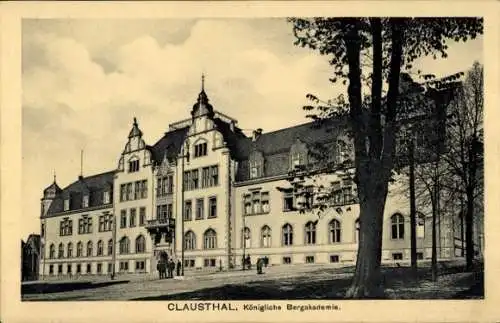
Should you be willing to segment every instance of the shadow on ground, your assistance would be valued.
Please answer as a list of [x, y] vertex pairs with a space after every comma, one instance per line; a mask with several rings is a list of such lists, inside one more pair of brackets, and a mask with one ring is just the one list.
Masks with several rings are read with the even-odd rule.
[[128, 280], [124, 280], [122, 281], [92, 282], [64, 282], [36, 283], [21, 285], [21, 295], [31, 294], [50, 293], [55, 293], [87, 289], [91, 289], [113, 285], [118, 284], [128, 283]]
[[[338, 299], [343, 299], [346, 292], [350, 285], [354, 267], [338, 269], [324, 269], [311, 272], [304, 276], [297, 277], [256, 281], [242, 284], [228, 284], [212, 288], [201, 289], [196, 291], [139, 298], [133, 300], [267, 300]], [[464, 267], [449, 267], [445, 264], [441, 264], [439, 271], [439, 276], [442, 281], [450, 280], [453, 287], [462, 290], [457, 293], [450, 289], [440, 288], [439, 284], [432, 283], [432, 275], [429, 267], [421, 267], [417, 272], [417, 279], [412, 275], [410, 267], [384, 267], [382, 271], [384, 288], [393, 292], [387, 293], [385, 299], [461, 299], [484, 298], [484, 284], [482, 268], [477, 268], [473, 273], [465, 273]], [[328, 278], [318, 279], [318, 276], [330, 276], [328, 275], [345, 274], [336, 279]]]

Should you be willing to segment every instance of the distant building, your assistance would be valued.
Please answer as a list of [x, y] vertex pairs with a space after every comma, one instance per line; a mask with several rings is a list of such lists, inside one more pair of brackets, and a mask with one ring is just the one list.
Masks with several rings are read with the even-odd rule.
[[39, 276], [40, 246], [40, 235], [36, 234], [30, 234], [26, 242], [21, 239], [21, 253], [22, 259], [21, 264], [21, 277], [22, 281], [37, 280]]
[[[289, 180], [291, 171], [309, 167], [317, 161], [313, 151], [322, 146], [330, 151], [331, 162], [338, 165], [354, 156], [342, 121], [334, 120], [326, 127], [317, 127], [309, 123], [265, 133], [258, 129], [248, 138], [238, 126], [235, 119], [214, 110], [203, 87], [189, 118], [174, 123], [154, 145], [147, 145], [142, 138], [143, 134], [135, 118], [115, 170], [82, 178], [62, 189], [55, 182], [45, 190], [42, 200], [41, 226], [43, 258], [40, 271], [47, 276], [60, 276], [86, 274], [139, 273], [155, 272], [160, 253], [165, 253], [176, 260], [181, 260], [183, 249], [185, 271], [241, 267], [243, 257], [249, 255], [253, 264], [260, 257], [267, 257], [271, 265], [310, 263], [352, 264], [355, 260], [358, 246], [359, 214], [356, 186], [345, 171], [321, 175], [317, 181], [333, 186], [335, 191], [330, 207], [320, 214], [309, 212], [302, 214], [297, 211], [297, 204], [306, 202], [315, 203], [318, 196], [312, 195], [305, 201], [295, 193]], [[409, 202], [400, 188], [407, 179], [400, 175], [390, 186], [384, 213], [382, 261], [386, 263], [410, 261], [410, 246]], [[419, 209], [417, 225], [418, 259], [431, 259], [431, 212]], [[455, 257], [454, 226], [443, 218], [438, 234], [440, 259]], [[303, 186], [308, 189], [316, 184], [305, 180]]]

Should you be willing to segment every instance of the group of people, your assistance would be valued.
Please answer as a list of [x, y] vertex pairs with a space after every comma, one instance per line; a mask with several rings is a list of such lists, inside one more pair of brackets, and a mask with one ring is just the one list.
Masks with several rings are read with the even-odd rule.
[[[264, 266], [267, 267], [269, 261], [267, 256], [259, 258], [258, 259], [256, 263], [257, 274], [261, 274], [263, 273], [262, 269]], [[242, 260], [243, 264], [243, 269], [251, 269], [251, 260], [250, 255], [248, 255], [245, 257], [244, 255]]]
[[161, 279], [168, 278], [173, 278], [174, 276], [174, 270], [176, 270], [176, 275], [179, 276], [181, 275], [181, 267], [182, 265], [179, 259], [176, 265], [172, 258], [168, 259], [170, 260], [162, 259], [157, 263], [157, 270], [159, 274], [159, 278]]

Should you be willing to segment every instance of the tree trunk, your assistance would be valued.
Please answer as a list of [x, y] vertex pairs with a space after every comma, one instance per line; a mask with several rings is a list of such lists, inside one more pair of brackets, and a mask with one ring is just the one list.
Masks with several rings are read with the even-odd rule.
[[[372, 190], [371, 194], [365, 195], [365, 199], [360, 200], [360, 223], [359, 244], [356, 263], [356, 269], [352, 284], [346, 295], [347, 298], [384, 298], [383, 287], [381, 283], [381, 275], [380, 271], [383, 225], [383, 218], [386, 196], [383, 189], [379, 191]], [[380, 180], [378, 185], [384, 185]], [[376, 187], [376, 185], [369, 187]], [[373, 193], [378, 192], [378, 194]]]
[[465, 222], [465, 227], [466, 261], [466, 271], [472, 271], [473, 267], [474, 252], [473, 231], [473, 225], [474, 203], [474, 191], [468, 187], [466, 194], [467, 202], [467, 206]]
[[434, 190], [433, 195], [434, 195], [433, 199], [432, 208], [432, 256], [431, 263], [432, 281], [437, 281], [438, 270], [437, 265], [437, 223], [438, 209], [439, 197], [437, 181], [435, 179], [433, 190]]

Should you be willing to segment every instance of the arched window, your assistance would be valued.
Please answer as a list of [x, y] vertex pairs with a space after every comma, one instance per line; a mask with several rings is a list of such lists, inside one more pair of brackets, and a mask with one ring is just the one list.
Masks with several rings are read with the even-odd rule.
[[83, 255], [83, 245], [81, 241], [77, 243], [77, 257], [82, 257]]
[[185, 250], [195, 250], [196, 248], [196, 237], [193, 231], [189, 231], [187, 232], [186, 232], [184, 237], [185, 241]]
[[391, 217], [391, 235], [392, 239], [404, 239], [404, 218], [401, 214], [397, 213]]
[[63, 258], [64, 256], [64, 246], [61, 242], [58, 247], [58, 258]]
[[354, 231], [355, 237], [354, 235], [355, 242], [359, 242], [360, 227], [360, 223], [359, 218], [355, 220], [355, 233]]
[[71, 242], [69, 242], [67, 246], [67, 257], [69, 258], [73, 257], [73, 247]]
[[271, 247], [271, 241], [272, 243], [271, 236], [271, 230], [269, 226], [266, 225], [262, 227], [261, 232], [261, 247], [265, 247], [266, 248]]
[[146, 248], [145, 245], [145, 239], [143, 235], [140, 235], [136, 238], [135, 243], [135, 252], [138, 253], [144, 253]]
[[306, 223], [305, 228], [305, 244], [315, 244], [316, 242], [316, 225], [314, 222], [310, 221]]
[[55, 257], [55, 245], [53, 244], [51, 244], [49, 248], [49, 257], [50, 259], [54, 259]]
[[291, 225], [289, 224], [285, 224], [282, 228], [282, 244], [285, 246], [289, 246], [293, 245], [293, 229]]
[[123, 237], [120, 241], [119, 243], [120, 247], [119, 252], [120, 250], [120, 254], [128, 254], [129, 252], [130, 242], [128, 238], [127, 237]]
[[92, 241], [89, 241], [87, 244], [87, 257], [89, 257], [93, 255], [93, 245]]
[[102, 256], [103, 254], [103, 241], [101, 240], [99, 240], [97, 244], [97, 256]]
[[216, 232], [212, 229], [208, 229], [204, 234], [204, 249], [215, 249], [217, 245], [217, 241]]
[[108, 252], [107, 250], [108, 255], [112, 255], [113, 251], [113, 240], [111, 239], [109, 240], [108, 241]]
[[242, 231], [242, 244], [244, 244], [245, 248], [250, 248], [251, 246], [251, 233], [249, 228], [247, 227], [245, 227]]
[[425, 238], [425, 215], [421, 213], [417, 213], [417, 221], [416, 234], [417, 238]]
[[329, 226], [329, 239], [330, 243], [340, 243], [341, 241], [341, 225], [340, 221], [334, 219], [330, 221]]

